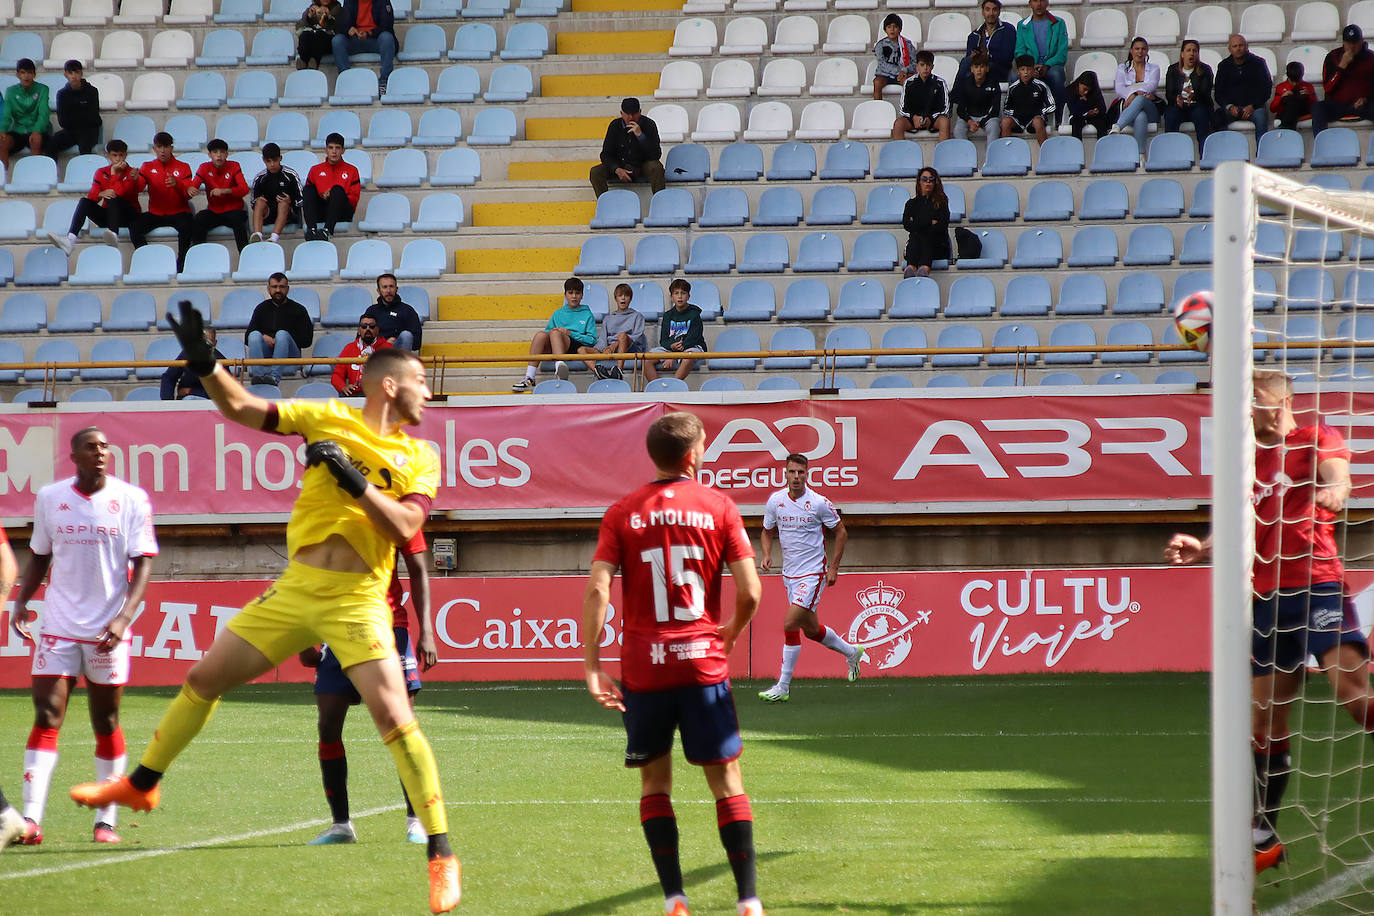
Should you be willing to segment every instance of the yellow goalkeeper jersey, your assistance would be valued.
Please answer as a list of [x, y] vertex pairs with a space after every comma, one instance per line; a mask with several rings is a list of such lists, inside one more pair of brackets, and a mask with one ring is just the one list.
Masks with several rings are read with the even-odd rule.
[[[399, 431], [387, 437], [371, 431], [363, 420], [362, 411], [334, 400], [319, 402], [297, 400], [276, 402], [278, 417], [275, 432], [286, 435], [299, 434], [309, 443], [327, 439], [338, 443], [368, 482], [396, 500], [410, 493], [434, 498], [439, 478], [439, 459], [431, 445]], [[361, 507], [338, 486], [334, 477], [324, 466], [307, 467], [287, 528], [288, 557], [293, 557], [299, 548], [324, 541], [335, 533], [345, 538], [381, 580], [388, 582], [395, 564], [396, 545], [376, 529]]]

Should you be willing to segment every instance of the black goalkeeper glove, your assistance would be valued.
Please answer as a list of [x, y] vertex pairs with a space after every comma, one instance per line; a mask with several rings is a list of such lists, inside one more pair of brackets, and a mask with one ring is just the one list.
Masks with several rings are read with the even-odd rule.
[[188, 300], [182, 300], [177, 303], [180, 313], [180, 323], [169, 312], [167, 318], [182, 348], [188, 367], [200, 377], [205, 377], [213, 374], [216, 364], [213, 347], [206, 339], [202, 316]]
[[308, 466], [323, 465], [336, 479], [339, 486], [354, 499], [360, 498], [367, 488], [368, 483], [364, 475], [355, 468], [339, 444], [330, 440], [322, 440], [308, 444], [306, 451], [306, 462]]

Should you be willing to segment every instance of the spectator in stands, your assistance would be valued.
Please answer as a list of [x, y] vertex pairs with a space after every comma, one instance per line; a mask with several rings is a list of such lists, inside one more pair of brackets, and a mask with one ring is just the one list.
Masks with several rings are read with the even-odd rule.
[[[289, 281], [283, 272], [275, 272], [269, 278], [267, 284], [268, 297], [255, 308], [244, 336], [249, 359], [279, 359], [298, 358], [312, 343], [314, 334], [313, 321], [307, 309], [302, 305], [289, 298]], [[267, 383], [279, 385], [285, 366], [254, 366], [251, 372], [251, 383]]]
[[1199, 153], [1211, 128], [1213, 113], [1213, 97], [1214, 75], [1210, 66], [1199, 59], [1200, 45], [1195, 39], [1185, 39], [1181, 44], [1179, 60], [1169, 66], [1165, 76], [1164, 105], [1162, 116], [1164, 131], [1179, 132], [1185, 119], [1194, 125]]
[[1312, 106], [1312, 128], [1314, 135], [1326, 128], [1330, 121], [1352, 116], [1367, 120], [1374, 120], [1374, 51], [1370, 50], [1360, 27], [1352, 24], [1342, 30], [1342, 45], [1328, 53], [1323, 64], [1324, 99]]
[[949, 230], [950, 213], [948, 199], [937, 170], [927, 166], [918, 173], [915, 195], [905, 204], [902, 225], [910, 235], [905, 255], [907, 263], [903, 277], [928, 277], [934, 260], [948, 260], [952, 257]]
[[1135, 37], [1131, 43], [1127, 59], [1117, 67], [1115, 78], [1115, 91], [1121, 107], [1120, 113], [1109, 131], [1113, 134], [1121, 133], [1125, 128], [1130, 127], [1137, 143], [1140, 157], [1143, 163], [1148, 147], [1148, 127], [1150, 123], [1158, 123], [1160, 110], [1156, 104], [1154, 94], [1160, 83], [1160, 70], [1158, 65], [1148, 60], [1149, 46], [1144, 37]]
[[1034, 56], [1021, 54], [1016, 60], [1018, 80], [1009, 86], [1006, 96], [1001, 128], [1001, 136], [1009, 136], [1013, 133], [1033, 132], [1041, 144], [1048, 138], [1047, 124], [1055, 110], [1055, 99], [1050, 86], [1035, 75], [1038, 71]]
[[298, 57], [296, 63], [296, 69], [319, 69], [322, 58], [331, 53], [339, 14], [342, 8], [338, 0], [311, 0], [297, 24], [298, 34]]
[[1081, 140], [1086, 126], [1092, 126], [1096, 131], [1098, 136], [1103, 136], [1109, 131], [1111, 120], [1108, 114], [1108, 108], [1101, 90], [1096, 72], [1090, 69], [1083, 71], [1068, 87], [1066, 104], [1072, 136]]
[[73, 59], [65, 62], [63, 71], [68, 83], [57, 91], [55, 101], [59, 129], [49, 138], [45, 148], [46, 154], [55, 158], [60, 153], [75, 146], [80, 154], [90, 154], [98, 142], [103, 123], [100, 113], [100, 103], [98, 89], [84, 80], [82, 61]]
[[220, 226], [228, 226], [233, 232], [237, 246], [240, 251], [248, 244], [248, 221], [244, 201], [249, 189], [238, 163], [228, 158], [228, 144], [220, 138], [209, 140], [206, 147], [210, 161], [199, 166], [192, 182], [193, 186], [205, 189], [208, 205], [193, 216], [193, 242], [197, 244], [205, 242], [211, 229]]
[[1269, 124], [1267, 105], [1271, 96], [1273, 81], [1267, 65], [1263, 59], [1249, 51], [1246, 39], [1241, 34], [1232, 34], [1228, 41], [1229, 55], [1218, 64], [1215, 75], [1214, 96], [1217, 106], [1217, 127], [1228, 127], [1237, 120], [1249, 120], [1254, 126], [1257, 139], [1267, 131]]
[[[602, 319], [600, 333], [597, 343], [597, 351], [604, 354], [621, 353], [640, 353], [648, 351], [645, 333], [645, 323], [643, 315], [630, 307], [633, 297], [633, 288], [624, 282], [615, 287], [614, 294], [615, 307]], [[596, 364], [595, 373], [599, 379], [611, 378], [622, 379], [624, 365], [619, 361], [604, 361]]]
[[1281, 128], [1296, 130], [1301, 120], [1311, 117], [1315, 100], [1315, 87], [1304, 79], [1305, 69], [1301, 61], [1290, 61], [1286, 68], [1286, 80], [1275, 87], [1274, 97], [1270, 104], [1270, 110]]
[[7, 88], [3, 95], [3, 112], [0, 116], [0, 163], [8, 169], [12, 152], [26, 148], [33, 154], [41, 154], [51, 129], [51, 116], [48, 86], [36, 81], [36, 67], [33, 60], [24, 57], [15, 64], [18, 83]]
[[127, 163], [127, 144], [121, 139], [112, 139], [106, 143], [105, 149], [109, 164], [96, 170], [89, 193], [78, 202], [66, 236], [53, 231], [47, 234], [53, 243], [69, 255], [72, 253], [80, 231], [87, 219], [104, 229], [103, 238], [106, 245], [117, 246], [119, 230], [135, 226], [142, 213], [138, 195], [144, 186], [142, 176]]
[[335, 19], [335, 34], [332, 39], [332, 49], [339, 72], [350, 69], [349, 53], [376, 53], [380, 55], [379, 89], [385, 95], [387, 82], [392, 71], [397, 50], [397, 41], [394, 29], [394, 15], [391, 0], [345, 0]]
[[256, 175], [252, 183], [251, 196], [252, 222], [253, 230], [249, 242], [263, 241], [264, 225], [272, 225], [269, 241], [278, 242], [287, 222], [298, 217], [302, 202], [302, 192], [300, 178], [294, 170], [283, 165], [281, 150], [276, 143], [268, 142], [262, 148], [263, 170]]
[[361, 179], [357, 168], [343, 159], [344, 137], [336, 132], [327, 135], [325, 159], [310, 169], [302, 191], [305, 224], [304, 235], [306, 240], [330, 240], [338, 222], [352, 221], [360, 199]]
[[908, 131], [914, 132], [927, 131], [938, 134], [940, 140], [948, 139], [950, 135], [950, 122], [948, 114], [950, 107], [949, 90], [944, 80], [933, 73], [934, 54], [927, 50], [920, 50], [916, 56], [916, 73], [906, 81], [903, 87], [902, 102], [892, 128], [892, 139], [902, 139]]
[[391, 273], [383, 273], [377, 278], [376, 285], [378, 297], [375, 303], [366, 310], [363, 317], [370, 317], [378, 322], [380, 336], [393, 346], [418, 353], [422, 345], [422, 323], [417, 311], [401, 299], [396, 277]]
[[1000, 19], [1002, 0], [983, 0], [981, 7], [983, 24], [968, 35], [966, 53], [961, 61], [956, 81], [968, 73], [975, 53], [982, 52], [988, 57], [991, 77], [995, 83], [1005, 83], [1014, 78], [1013, 71], [1017, 39], [1016, 27]]
[[971, 136], [985, 136], [989, 141], [1000, 137], [1002, 90], [996, 79], [990, 73], [990, 58], [983, 50], [975, 50], [971, 56], [967, 73], [959, 77], [951, 93], [955, 112], [952, 130], [954, 136], [965, 140]]
[[1065, 22], [1048, 11], [1049, 0], [1029, 0], [1031, 15], [1019, 23], [1016, 30], [1016, 67], [1020, 69], [1019, 58], [1024, 55], [1033, 57], [1034, 75], [1048, 86], [1053, 96], [1056, 123], [1062, 112], [1065, 96], [1065, 69], [1068, 51], [1067, 27]]
[[[565, 303], [550, 316], [544, 330], [536, 333], [532, 339], [529, 353], [531, 357], [523, 378], [511, 386], [516, 393], [532, 391], [536, 385], [534, 379], [540, 361], [537, 357], [545, 355], [561, 355], [570, 353], [595, 354], [598, 335], [595, 318], [590, 309], [582, 305], [585, 284], [579, 278], [571, 277], [564, 282]], [[569, 376], [569, 362], [560, 360], [555, 364], [555, 372], [558, 378], [566, 380]], [[587, 360], [587, 368], [595, 372], [595, 360]]]
[[379, 327], [376, 317], [366, 316], [360, 318], [356, 339], [344, 346], [339, 356], [345, 358], [351, 357], [356, 359], [353, 363], [340, 363], [335, 365], [331, 377], [331, 384], [342, 397], [362, 396], [362, 370], [367, 358], [376, 350], [387, 349], [392, 345], [378, 335]]
[[899, 15], [890, 12], [883, 21], [883, 30], [886, 36], [875, 43], [874, 50], [877, 62], [873, 84], [873, 99], [881, 100], [884, 87], [892, 83], [903, 84], [914, 72], [917, 49], [911, 41], [902, 36], [903, 21]]
[[653, 120], [642, 113], [639, 98], [629, 97], [622, 100], [620, 116], [609, 123], [600, 154], [600, 163], [590, 170], [589, 178], [596, 197], [604, 194], [612, 177], [622, 183], [648, 181], [654, 193], [665, 188], [666, 182], [658, 127]]
[[[671, 282], [669, 289], [672, 306], [664, 312], [660, 320], [660, 343], [649, 352], [653, 353], [704, 353], [706, 349], [703, 324], [700, 308], [690, 303], [691, 285], [686, 279], [678, 278]], [[695, 365], [696, 358], [679, 358], [673, 359], [647, 360], [644, 365], [646, 379], [651, 381], [657, 378], [659, 371], [672, 371], [677, 379], [685, 379]]]
[[174, 157], [174, 140], [168, 132], [155, 133], [153, 140], [155, 157], [142, 165], [139, 171], [148, 194], [148, 210], [129, 228], [134, 247], [139, 248], [146, 244], [146, 235], [157, 228], [168, 227], [175, 229], [178, 237], [177, 270], [182, 271], [186, 253], [190, 246], [193, 229], [192, 211], [189, 202], [196, 192], [190, 167]]
[[[168, 367], [162, 375], [160, 385], [160, 396], [162, 400], [180, 400], [192, 396], [209, 399], [199, 376], [193, 370], [186, 366], [173, 365]], [[213, 349], [213, 355], [216, 360], [225, 360], [226, 356], [215, 347], [217, 337], [215, 329], [207, 323], [204, 327], [204, 336], [206, 341]], [[178, 353], [176, 359], [181, 360], [186, 357], [183, 351]]]

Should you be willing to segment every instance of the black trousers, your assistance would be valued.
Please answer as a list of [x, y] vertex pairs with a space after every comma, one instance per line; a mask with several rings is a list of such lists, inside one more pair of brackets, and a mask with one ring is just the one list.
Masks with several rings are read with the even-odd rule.
[[168, 215], [144, 214], [130, 227], [134, 248], [142, 247], [146, 242], [146, 235], [157, 228], [170, 227], [176, 230], [178, 237], [178, 251], [176, 264], [178, 272], [183, 271], [186, 253], [191, 245], [193, 226], [193, 217], [191, 211]]
[[90, 154], [99, 140], [100, 127], [70, 130], [66, 129], [59, 129], [49, 137], [45, 145], [45, 154], [56, 158], [57, 154], [76, 146], [80, 154]]
[[242, 209], [218, 213], [205, 208], [194, 214], [192, 236], [193, 244], [199, 244], [205, 242], [211, 229], [221, 226], [227, 226], [233, 231], [237, 247], [240, 251], [248, 244], [248, 218], [247, 211]]
[[99, 202], [83, 197], [79, 201], [68, 230], [71, 235], [78, 235], [88, 218], [95, 225], [118, 233], [122, 227], [130, 229], [131, 234], [140, 214], [134, 207], [122, 198], [117, 197], [107, 201]]
[[322, 198], [314, 186], [306, 183], [303, 193], [303, 207], [306, 230], [317, 228], [323, 222], [324, 228], [332, 234], [337, 223], [353, 220], [354, 210], [342, 186], [332, 186], [327, 196]]
[[313, 29], [300, 33], [298, 45], [298, 52], [300, 59], [308, 61], [313, 59], [318, 63], [323, 57], [332, 54], [332, 33]]

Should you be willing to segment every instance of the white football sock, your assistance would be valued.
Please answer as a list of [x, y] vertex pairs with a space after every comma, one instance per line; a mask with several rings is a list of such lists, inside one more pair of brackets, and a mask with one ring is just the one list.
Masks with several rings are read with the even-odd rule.
[[671, 914], [674, 907], [679, 901], [685, 906], [688, 904], [687, 898], [684, 894], [676, 894], [665, 898], [664, 909], [664, 914]]
[[525, 375], [526, 379], [531, 380], [535, 378], [537, 367], [533, 366], [527, 366]]
[[78, 239], [78, 235], [68, 232], [66, 237], [70, 242], [75, 243]]
[[273, 232], [270, 236], [270, 241], [275, 243], [279, 242], [280, 238], [278, 233]]
[[826, 627], [821, 643], [826, 647], [849, 657], [855, 653], [855, 648], [840, 637], [833, 629]]
[[24, 755], [24, 768], [22, 784], [23, 816], [41, 825], [44, 813], [52, 775], [59, 757], [57, 751], [26, 749]]
[[801, 650], [801, 645], [784, 645], [781, 672], [777, 684], [782, 690], [788, 690]]
[[[103, 782], [112, 776], [121, 776], [126, 772], [127, 754], [111, 759], [103, 758], [99, 756], [94, 757], [96, 782]], [[105, 823], [113, 827], [117, 824], [118, 804], [112, 804], [96, 809], [95, 823]]]

